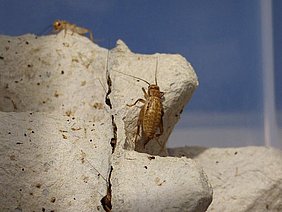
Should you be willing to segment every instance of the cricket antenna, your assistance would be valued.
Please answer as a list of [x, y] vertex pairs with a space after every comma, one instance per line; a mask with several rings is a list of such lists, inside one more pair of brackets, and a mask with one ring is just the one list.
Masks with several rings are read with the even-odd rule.
[[146, 83], [150, 86], [151, 84], [147, 81], [141, 78], [128, 74], [115, 70], [114, 71], [122, 74], [128, 76], [142, 81]]
[[40, 36], [45, 35], [52, 33], [53, 33], [53, 26], [54, 25], [50, 24], [42, 30], [38, 35]]
[[156, 64], [155, 77], [155, 82], [157, 86], [157, 77], [158, 63], [159, 57], [157, 56], [156, 60]]

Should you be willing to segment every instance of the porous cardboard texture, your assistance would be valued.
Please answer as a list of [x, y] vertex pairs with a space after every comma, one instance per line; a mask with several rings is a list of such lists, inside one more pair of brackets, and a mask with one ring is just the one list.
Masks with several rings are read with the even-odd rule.
[[282, 211], [282, 153], [280, 150], [267, 147], [253, 147], [231, 148], [214, 148], [192, 147], [184, 147], [169, 150], [171, 156], [177, 156], [181, 157], [185, 156], [195, 160], [202, 166], [210, 181], [214, 191], [213, 201], [207, 211], [211, 212], [222, 211], [228, 211], [245, 212], [254, 211], [258, 212], [271, 211]]
[[[201, 167], [191, 160], [186, 158], [161, 157], [156, 155], [166, 155], [165, 144], [184, 107], [198, 84], [197, 77], [190, 64], [180, 55], [159, 54], [149, 55], [133, 54], [122, 41], [118, 41], [116, 47], [109, 51], [91, 42], [88, 38], [67, 32], [54, 35], [38, 37], [32, 35], [25, 35], [17, 37], [0, 36], [0, 116], [1, 120], [0, 133], [0, 159], [1, 163], [0, 176], [0, 206], [1, 211], [102, 211], [112, 207], [112, 211], [144, 211], [144, 201], [150, 203], [151, 211], [184, 211], [205, 211], [212, 199], [212, 189]], [[134, 140], [138, 115], [142, 104], [130, 108], [126, 106], [144, 95], [141, 89], [147, 85], [119, 72], [127, 73], [154, 83], [154, 77], [157, 72], [157, 82], [164, 94], [164, 134], [159, 138], [160, 146], [156, 140], [150, 141], [146, 147], [136, 152]], [[109, 204], [100, 201], [106, 196]], [[159, 60], [156, 73], [156, 60]]]

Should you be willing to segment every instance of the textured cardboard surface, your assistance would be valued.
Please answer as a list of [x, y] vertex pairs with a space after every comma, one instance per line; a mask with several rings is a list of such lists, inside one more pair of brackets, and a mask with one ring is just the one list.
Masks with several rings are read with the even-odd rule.
[[[160, 157], [156, 155], [166, 155], [165, 142], [177, 121], [184, 106], [190, 98], [198, 84], [197, 77], [190, 64], [180, 55], [159, 54], [151, 55], [133, 54], [122, 41], [118, 41], [116, 47], [110, 51], [98, 46], [85, 37], [70, 33], [40, 37], [25, 35], [18, 37], [1, 36], [0, 41], [1, 56], [0, 63], [1, 70], [0, 91], [0, 159], [1, 163], [0, 176], [0, 206], [2, 211], [103, 211], [102, 199], [108, 192], [113, 211], [143, 211], [150, 206], [152, 211], [186, 211], [205, 211], [212, 199], [212, 189], [201, 167], [191, 160], [186, 158]], [[163, 147], [154, 140], [150, 141], [145, 149], [139, 150], [156, 156], [134, 151], [135, 145], [133, 141], [136, 133], [137, 118], [142, 105], [130, 108], [126, 106], [144, 95], [141, 88], [148, 85], [120, 73], [127, 73], [154, 83], [157, 56], [159, 61], [157, 72], [158, 85], [164, 93], [164, 133], [159, 140]]]

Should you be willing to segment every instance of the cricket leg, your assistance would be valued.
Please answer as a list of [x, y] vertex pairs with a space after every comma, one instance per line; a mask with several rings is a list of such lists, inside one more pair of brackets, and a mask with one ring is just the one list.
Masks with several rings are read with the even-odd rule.
[[159, 142], [159, 138], [163, 133], [164, 129], [163, 131], [163, 115], [164, 113], [162, 109], [162, 111], [161, 120], [159, 128], [160, 132], [160, 133], [156, 135], [156, 137], [157, 141], [161, 148], [159, 154], [160, 154], [164, 151], [165, 147], [165, 141], [163, 145]]
[[161, 118], [159, 127], [160, 133], [159, 133], [155, 136], [158, 137], [162, 135], [164, 130], [163, 127], [163, 115], [164, 113], [162, 109], [162, 111]]
[[[143, 99], [138, 99], [132, 104], [127, 104], [127, 106], [131, 107], [135, 105], [139, 102], [141, 102], [145, 104], [146, 101]], [[141, 112], [140, 113], [141, 115]]]
[[146, 138], [144, 142], [144, 150], [146, 145], [150, 140], [149, 138]]
[[78, 35], [79, 34], [78, 29], [78, 27], [76, 25], [72, 24], [69, 25], [69, 29], [71, 32], [72, 37], [75, 31]]
[[64, 29], [64, 38], [65, 38], [67, 33], [67, 29]]
[[90, 38], [93, 43], [94, 41], [93, 35], [92, 31], [88, 30], [89, 32]]
[[136, 144], [138, 136], [140, 136], [140, 129], [142, 126], [143, 120], [143, 116], [142, 116], [144, 109], [144, 107], [142, 107], [141, 111], [140, 111], [137, 123], [137, 130], [135, 138], [135, 144]]
[[156, 137], [157, 142], [161, 148], [161, 153], [164, 148], [164, 145], [161, 144], [158, 137]]
[[162, 134], [159, 134], [157, 135], [158, 137], [156, 137], [156, 139], [160, 147], [160, 150], [158, 154], [160, 155], [162, 152], [165, 152], [165, 143], [166, 145], [165, 141], [162, 145], [159, 140], [159, 136]]
[[166, 154], [165, 147], [165, 143], [163, 144], [160, 143], [158, 139], [160, 138], [156, 138], [158, 143], [160, 146], [161, 147], [159, 153], [157, 154], [161, 155], [162, 152], [165, 152]]
[[148, 99], [149, 97], [149, 96], [146, 91], [144, 87], [142, 87], [142, 90], [144, 94], [145, 99]]

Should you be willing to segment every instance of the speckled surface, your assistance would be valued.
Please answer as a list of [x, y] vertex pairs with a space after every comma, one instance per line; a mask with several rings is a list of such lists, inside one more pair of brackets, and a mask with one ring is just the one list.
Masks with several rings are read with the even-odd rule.
[[205, 211], [212, 199], [212, 189], [202, 168], [190, 159], [184, 158], [160, 157], [155, 155], [166, 155], [166, 149], [161, 147], [154, 139], [141, 152], [154, 154], [154, 156], [134, 151], [135, 145], [133, 141], [136, 131], [137, 118], [142, 105], [130, 108], [126, 106], [144, 95], [141, 88], [148, 86], [133, 78], [124, 75], [118, 72], [124, 72], [154, 83], [156, 57], [160, 58], [157, 73], [158, 84], [164, 95], [164, 133], [159, 140], [164, 146], [184, 106], [191, 97], [198, 84], [197, 77], [192, 67], [182, 56], [165, 54], [145, 55], [132, 53], [124, 43], [119, 40], [116, 47], [110, 51], [100, 47], [83, 36], [60, 33], [59, 34], [42, 37], [31, 35], [25, 35], [18, 37], [0, 36], [0, 111], [1, 122], [0, 129], [0, 158], [1, 164], [0, 199], [1, 211], [104, 211], [100, 200], [111, 190], [111, 202], [113, 211], [144, 211], [146, 201], [151, 208], [151, 211]]
[[224, 211], [232, 211], [243, 212], [254, 211], [258, 212], [271, 211], [282, 211], [282, 151], [272, 148], [267, 147], [249, 146], [251, 147], [231, 148], [214, 148], [192, 147], [187, 147], [171, 149], [169, 151], [171, 156], [185, 156], [196, 160], [203, 168], [213, 188], [214, 194], [213, 201], [207, 211], [211, 212]]

